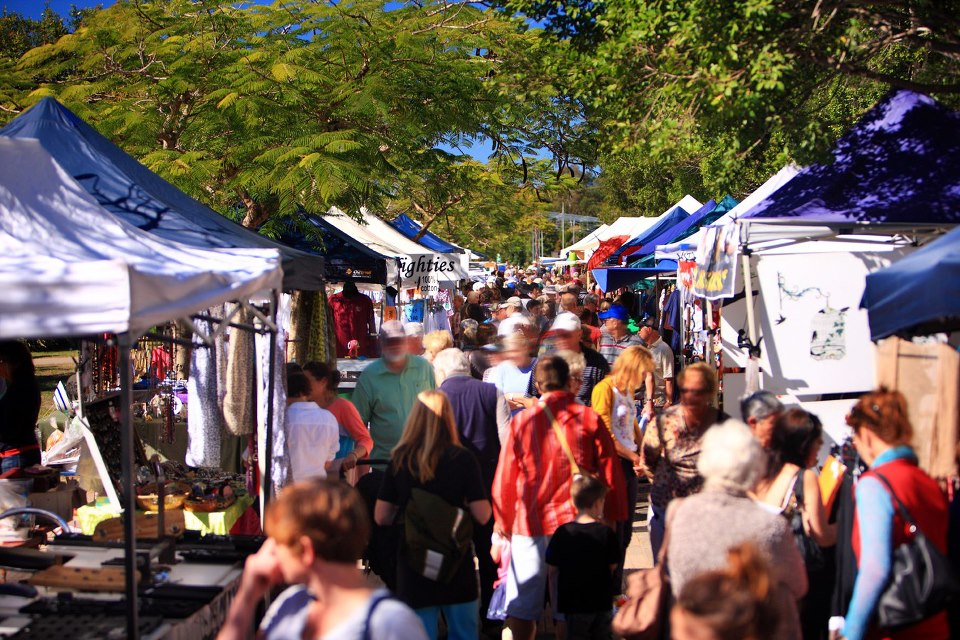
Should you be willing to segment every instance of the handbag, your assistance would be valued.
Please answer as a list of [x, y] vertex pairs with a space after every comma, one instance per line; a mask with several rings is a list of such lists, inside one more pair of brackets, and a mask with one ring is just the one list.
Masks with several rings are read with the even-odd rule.
[[873, 476], [877, 477], [883, 482], [897, 507], [901, 517], [908, 524], [912, 538], [894, 549], [890, 580], [879, 600], [875, 614], [877, 626], [887, 629], [907, 626], [918, 622], [944, 610], [957, 594], [960, 587], [949, 561], [923, 533], [894, 492], [888, 480], [880, 473], [874, 472]]
[[612, 622], [612, 628], [615, 634], [627, 640], [657, 640], [669, 636], [667, 622], [669, 617], [672, 595], [669, 574], [667, 570], [667, 550], [670, 534], [670, 528], [668, 525], [657, 559], [656, 567], [641, 570], [630, 576], [628, 591], [629, 600], [617, 610]]
[[803, 524], [803, 515], [805, 511], [804, 501], [803, 478], [804, 470], [800, 469], [792, 486], [788, 504], [791, 508], [788, 520], [790, 524], [797, 545], [805, 564], [808, 574], [822, 571], [826, 565], [826, 558], [823, 550], [807, 533]]

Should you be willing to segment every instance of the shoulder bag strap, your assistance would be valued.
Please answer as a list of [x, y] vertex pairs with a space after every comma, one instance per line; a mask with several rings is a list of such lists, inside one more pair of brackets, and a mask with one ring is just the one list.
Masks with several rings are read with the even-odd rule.
[[372, 640], [371, 622], [374, 612], [378, 605], [387, 600], [393, 599], [389, 593], [385, 593], [373, 597], [368, 609], [364, 625], [362, 637], [363, 640]]
[[890, 483], [883, 475], [876, 471], [871, 474], [879, 479], [880, 479], [887, 489], [902, 518], [916, 530], [919, 530], [918, 526], [894, 491]]
[[545, 401], [541, 401], [540, 405], [548, 418], [551, 422], [552, 426], [562, 448], [570, 464], [572, 475], [578, 475], [581, 473], [580, 469], [573, 455], [565, 435], [561, 427]]
[[797, 508], [802, 511], [803, 509], [803, 475], [804, 471], [802, 468], [793, 478], [790, 486], [781, 504], [781, 509], [786, 509], [790, 502], [790, 498], [795, 497], [797, 501]]

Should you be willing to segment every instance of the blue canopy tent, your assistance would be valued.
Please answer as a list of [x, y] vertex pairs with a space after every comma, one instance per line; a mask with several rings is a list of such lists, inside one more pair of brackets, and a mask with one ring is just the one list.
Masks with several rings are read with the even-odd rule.
[[[690, 213], [681, 206], [677, 205], [664, 215], [654, 224], [643, 232], [627, 241], [611, 254], [604, 262], [604, 266], [618, 266], [621, 261], [621, 256], [630, 255], [641, 247], [646, 246], [650, 240], [658, 237], [667, 230], [688, 218]], [[712, 200], [707, 204], [716, 205]]]
[[360, 283], [387, 285], [395, 284], [399, 269], [399, 262], [396, 257], [383, 255], [354, 238], [343, 232], [320, 217], [304, 213], [301, 221], [308, 229], [299, 228], [292, 224], [286, 225], [279, 238], [285, 243], [297, 249], [323, 256], [325, 279], [330, 282], [342, 282], [349, 280]]
[[860, 234], [867, 225], [911, 227], [960, 223], [960, 122], [960, 113], [945, 108], [928, 96], [904, 90], [889, 93], [836, 143], [830, 164], [813, 164], [800, 171], [795, 177], [740, 218], [746, 222], [760, 221], [793, 224], [821, 224]]
[[[417, 242], [434, 251], [440, 253], [465, 253], [462, 248], [445, 241], [438, 236], [427, 230]], [[404, 214], [400, 214], [389, 224], [398, 231], [413, 241], [420, 231], [421, 225]]]
[[661, 274], [676, 272], [678, 267], [677, 262], [670, 260], [663, 260], [653, 267], [636, 268], [614, 267], [593, 269], [591, 273], [601, 290], [607, 292], [631, 285], [641, 280]]
[[896, 334], [919, 335], [960, 330], [960, 226], [950, 232], [891, 265], [867, 275], [861, 307], [867, 309], [872, 341]]
[[280, 251], [285, 289], [316, 290], [323, 287], [323, 258], [278, 243], [232, 221], [187, 195], [152, 172], [54, 99], [45, 98], [0, 129], [0, 137], [38, 139], [43, 148], [102, 206], [128, 223], [162, 238], [201, 248], [272, 248]]
[[713, 223], [736, 205], [737, 201], [727, 194], [718, 204], [712, 199], [698, 210], [656, 236], [648, 240], [639, 250], [630, 255], [636, 259], [628, 266], [635, 267], [645, 266], [638, 263], [644, 258], [654, 254], [657, 246], [679, 241], [695, 233], [700, 227]]

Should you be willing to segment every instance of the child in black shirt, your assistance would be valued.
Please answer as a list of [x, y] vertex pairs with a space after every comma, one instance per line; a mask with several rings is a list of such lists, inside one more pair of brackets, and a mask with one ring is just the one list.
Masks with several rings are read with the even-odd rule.
[[571, 496], [578, 513], [576, 520], [559, 527], [552, 537], [546, 551], [546, 558], [551, 576], [557, 573], [557, 610], [565, 616], [568, 640], [608, 640], [612, 637], [611, 626], [613, 592], [612, 575], [620, 559], [619, 545], [614, 530], [601, 522], [607, 488], [598, 478], [582, 474], [574, 479], [571, 486]]

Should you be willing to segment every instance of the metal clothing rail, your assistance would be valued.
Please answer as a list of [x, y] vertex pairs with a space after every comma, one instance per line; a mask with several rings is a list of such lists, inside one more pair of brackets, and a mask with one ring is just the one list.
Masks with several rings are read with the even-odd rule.
[[[124, 592], [127, 614], [127, 639], [136, 640], [140, 637], [139, 621], [137, 569], [137, 547], [135, 524], [136, 503], [135, 486], [135, 440], [131, 414], [133, 369], [131, 359], [131, 351], [140, 336], [127, 332], [117, 335], [120, 382], [121, 482], [123, 493], [121, 500], [124, 541]], [[276, 361], [276, 350], [278, 291], [271, 291], [269, 308], [266, 314], [247, 302], [241, 301], [221, 322], [212, 336], [198, 330], [192, 316], [189, 322], [200, 339], [208, 346], [213, 346], [213, 340], [229, 326], [269, 335], [270, 349], [268, 364], [269, 374], [266, 420], [266, 443], [267, 459], [262, 479], [262, 486], [264, 505], [269, 501], [272, 481], [271, 472]], [[249, 309], [261, 326], [238, 324], [229, 321], [241, 307]], [[178, 340], [165, 336], [151, 336], [170, 341]]]

